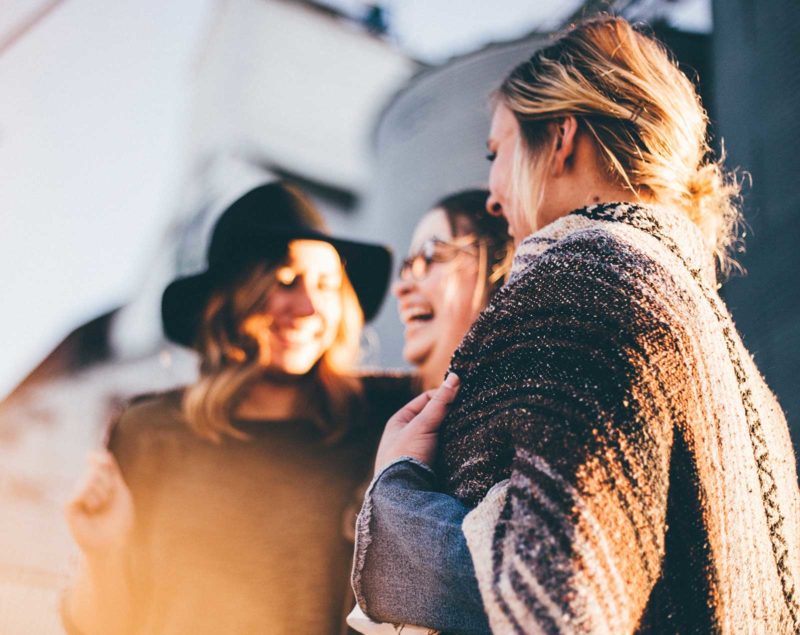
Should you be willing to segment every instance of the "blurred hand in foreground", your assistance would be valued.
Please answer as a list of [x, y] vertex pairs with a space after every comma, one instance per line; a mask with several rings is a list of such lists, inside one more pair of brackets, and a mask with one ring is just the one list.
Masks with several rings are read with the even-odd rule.
[[101, 557], [125, 545], [133, 528], [134, 518], [134, 507], [130, 491], [123, 478], [118, 465], [112, 454], [105, 450], [91, 452], [87, 462], [87, 471], [79, 482], [74, 494], [65, 507], [65, 515], [71, 532], [75, 541], [87, 557]]

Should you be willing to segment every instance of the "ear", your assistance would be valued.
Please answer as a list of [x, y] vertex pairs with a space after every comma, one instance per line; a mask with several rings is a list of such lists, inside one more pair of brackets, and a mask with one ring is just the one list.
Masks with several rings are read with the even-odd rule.
[[551, 169], [553, 176], [562, 176], [568, 167], [575, 152], [575, 144], [578, 127], [577, 119], [572, 115], [567, 115], [556, 122], [556, 142], [554, 155]]

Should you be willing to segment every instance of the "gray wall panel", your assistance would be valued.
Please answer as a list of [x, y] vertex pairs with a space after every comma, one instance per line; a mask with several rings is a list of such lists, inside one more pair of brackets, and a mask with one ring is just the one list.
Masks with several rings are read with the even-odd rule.
[[715, 77], [716, 133], [724, 139], [730, 166], [740, 166], [752, 175], [753, 187], [746, 190], [744, 213], [750, 228], [746, 241], [747, 251], [739, 260], [749, 270], [746, 276], [733, 278], [725, 286], [723, 291], [745, 340], [770, 385], [777, 394], [789, 420], [796, 447], [800, 447], [800, 392], [797, 385], [800, 374], [800, 248], [800, 188], [798, 182], [800, 170], [800, 5], [796, 0], [714, 0], [713, 64]]

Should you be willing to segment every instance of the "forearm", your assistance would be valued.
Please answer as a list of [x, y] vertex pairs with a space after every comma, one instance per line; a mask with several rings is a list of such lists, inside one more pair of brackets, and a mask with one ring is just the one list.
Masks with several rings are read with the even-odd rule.
[[83, 557], [75, 582], [65, 595], [62, 605], [63, 620], [68, 631], [73, 635], [73, 631], [80, 635], [129, 635], [129, 622], [132, 612], [131, 591], [128, 579], [127, 565], [125, 552], [121, 550], [105, 556]]
[[405, 459], [390, 465], [377, 476], [369, 489], [358, 520], [353, 585], [360, 606], [371, 618], [386, 622], [415, 624], [463, 634], [480, 634], [489, 632], [472, 561], [460, 526], [469, 509], [457, 500], [435, 490], [435, 477], [429, 467], [417, 462]]

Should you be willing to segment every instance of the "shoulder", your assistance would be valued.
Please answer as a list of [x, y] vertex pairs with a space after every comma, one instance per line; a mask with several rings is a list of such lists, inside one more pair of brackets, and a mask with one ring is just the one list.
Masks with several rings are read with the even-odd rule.
[[523, 295], [532, 289], [549, 296], [554, 287], [579, 288], [590, 298], [599, 298], [603, 301], [614, 294], [636, 298], [636, 292], [646, 292], [651, 302], [678, 302], [698, 293], [698, 287], [713, 289], [716, 283], [713, 260], [696, 226], [683, 212], [641, 205], [615, 203], [578, 210], [554, 222], [522, 241], [516, 252], [509, 286], [516, 286], [516, 295]]
[[172, 456], [184, 454], [178, 450], [184, 445], [190, 429], [183, 422], [180, 412], [182, 390], [177, 390], [159, 394], [141, 395], [130, 400], [119, 416], [111, 424], [108, 436], [108, 448], [116, 458], [126, 482], [137, 497], [144, 491], [149, 491], [163, 474], [163, 466], [170, 461]]
[[521, 282], [534, 283], [539, 276], [557, 277], [572, 280], [574, 284], [594, 284], [608, 279], [612, 279], [623, 284], [629, 284], [637, 280], [646, 280], [646, 276], [658, 265], [655, 259], [639, 244], [622, 237], [603, 227], [591, 227], [570, 234], [554, 243], [524, 269], [517, 278]]
[[166, 392], [142, 394], [134, 397], [129, 400], [118, 421], [118, 425], [124, 425], [128, 427], [140, 425], [156, 425], [180, 418], [181, 402], [183, 395], [183, 389], [177, 389]]
[[386, 397], [410, 398], [419, 392], [417, 377], [411, 373], [404, 371], [367, 371], [359, 375], [363, 388], [368, 399], [372, 398], [379, 399]]
[[662, 259], [654, 258], [649, 245], [643, 245], [627, 236], [596, 225], [569, 234], [555, 241], [518, 271], [492, 302], [494, 311], [509, 313], [520, 320], [531, 311], [567, 318], [568, 314], [590, 318], [606, 318], [618, 312], [621, 318], [634, 311], [640, 318], [663, 319], [670, 311], [664, 311], [666, 304], [682, 304], [688, 297], [684, 292], [686, 276], [682, 276], [677, 269]]
[[660, 354], [670, 338], [685, 326], [684, 319], [693, 314], [690, 295], [683, 292], [675, 272], [650, 256], [647, 249], [641, 249], [636, 243], [601, 226], [593, 225], [570, 233], [552, 242], [525, 264], [495, 296], [476, 322], [457, 353], [459, 364], [465, 363], [465, 357], [481, 356], [491, 349], [494, 356], [509, 354], [528, 365], [532, 354], [539, 360], [545, 353], [559, 350], [560, 354], [576, 356], [580, 351], [592, 358], [598, 350], [624, 351], [645, 346], [650, 352]]
[[359, 376], [362, 383], [364, 399], [370, 418], [383, 418], [382, 423], [414, 397], [421, 392], [417, 378], [410, 373], [399, 371], [386, 371], [374, 372], [370, 371], [364, 373]]
[[169, 431], [180, 430], [184, 428], [181, 412], [181, 402], [183, 389], [160, 393], [152, 393], [137, 396], [131, 399], [112, 423], [109, 432], [109, 446], [116, 454], [128, 446], [145, 444], [147, 440]]

